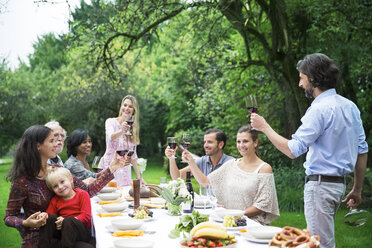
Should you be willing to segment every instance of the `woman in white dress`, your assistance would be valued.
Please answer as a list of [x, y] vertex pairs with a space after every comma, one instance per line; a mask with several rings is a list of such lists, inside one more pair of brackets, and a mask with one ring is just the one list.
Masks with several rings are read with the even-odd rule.
[[238, 131], [236, 139], [237, 148], [242, 158], [230, 160], [222, 165], [219, 169], [206, 176], [200, 170], [196, 165], [190, 153], [186, 150], [182, 155], [183, 159], [189, 163], [193, 175], [199, 183], [205, 186], [209, 184], [213, 187], [213, 191], [220, 205], [230, 209], [240, 209], [245, 211], [245, 215], [254, 220], [262, 224], [267, 225], [271, 222], [279, 217], [279, 211], [274, 178], [271, 166], [259, 158], [257, 154], [258, 140], [258, 136], [257, 131], [252, 130], [250, 126], [243, 126]]

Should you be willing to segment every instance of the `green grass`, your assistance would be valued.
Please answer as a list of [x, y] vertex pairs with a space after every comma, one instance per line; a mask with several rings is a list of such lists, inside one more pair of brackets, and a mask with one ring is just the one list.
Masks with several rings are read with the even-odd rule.
[[[348, 226], [343, 223], [343, 217], [348, 211], [348, 209], [342, 208], [338, 211], [336, 218], [336, 244], [337, 248], [350, 248], [371, 247], [372, 233], [372, 223], [371, 218], [372, 208], [369, 208], [369, 220], [366, 225], [359, 227], [352, 227]], [[0, 247], [6, 247], [13, 248], [20, 247], [21, 239], [16, 229], [5, 226], [3, 219], [4, 219], [6, 205], [9, 195], [10, 184], [4, 180], [9, 168], [12, 159], [3, 159], [6, 163], [0, 164], [0, 218], [1, 222], [0, 227], [0, 233], [4, 234], [0, 240]], [[306, 228], [306, 223], [303, 212], [299, 213], [295, 212], [280, 212], [280, 218], [274, 221], [271, 225], [283, 227], [284, 226], [294, 226], [302, 229]], [[160, 177], [168, 176], [167, 177], [170, 181], [170, 177], [158, 161], [152, 163], [149, 159], [146, 171], [143, 174], [145, 181], [150, 184], [159, 184]], [[195, 192], [199, 192], [199, 184], [193, 179], [192, 179], [194, 190]]]

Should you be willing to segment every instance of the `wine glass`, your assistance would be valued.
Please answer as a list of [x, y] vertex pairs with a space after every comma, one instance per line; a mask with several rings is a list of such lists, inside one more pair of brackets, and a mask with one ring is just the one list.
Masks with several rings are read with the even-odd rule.
[[[181, 143], [180, 141], [182, 148], [183, 146], [183, 150], [187, 150], [189, 147], [191, 142], [191, 138], [190, 134], [182, 134], [181, 139]], [[181, 163], [187, 163], [187, 162], [182, 160]]]
[[177, 138], [175, 137], [168, 137], [167, 139], [169, 147], [173, 150], [173, 153], [171, 157], [169, 158], [176, 158], [175, 154], [175, 150], [177, 146]]
[[92, 163], [92, 170], [96, 173], [97, 173], [103, 170], [103, 168], [98, 168], [99, 162], [101, 157], [99, 156], [95, 156]]
[[[256, 96], [254, 95], [249, 95], [244, 98], [246, 106], [248, 112], [252, 114], [252, 113], [256, 113], [258, 110], [258, 105], [256, 100]], [[247, 119], [249, 116], [250, 115], [247, 115]], [[253, 128], [252, 129], [253, 131]]]
[[134, 144], [129, 144], [128, 147], [128, 151], [127, 156], [130, 157], [133, 155], [136, 149], [136, 145]]
[[344, 223], [351, 226], [359, 226], [364, 225], [367, 221], [369, 212], [365, 210], [360, 209], [356, 209], [351, 207], [349, 212], [344, 216]]
[[134, 121], [134, 116], [133, 115], [126, 121], [127, 123], [130, 127], [125, 134], [126, 135], [131, 136], [132, 134], [129, 129], [132, 128]]
[[258, 105], [256, 100], [256, 96], [254, 95], [249, 95], [244, 98], [245, 100], [247, 111], [250, 113], [256, 113], [258, 109]]
[[217, 200], [216, 196], [215, 196], [213, 191], [213, 187], [209, 184], [207, 187], [207, 192], [208, 196], [212, 209], [214, 209], [215, 208], [217, 204]]

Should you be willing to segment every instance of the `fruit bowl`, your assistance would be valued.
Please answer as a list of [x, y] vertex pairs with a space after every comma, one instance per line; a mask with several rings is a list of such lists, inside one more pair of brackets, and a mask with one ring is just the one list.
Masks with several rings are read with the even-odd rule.
[[[180, 243], [180, 247], [183, 248], [193, 247], [195, 246], [190, 244], [192, 243], [189, 244], [192, 246], [188, 246], [187, 244], [187, 241], [181, 241]], [[232, 248], [236, 248], [236, 243], [233, 243], [229, 244], [225, 245], [227, 246], [222, 246], [225, 247]], [[208, 247], [206, 248], [213, 247], [217, 247], [215, 246], [211, 246], [205, 245], [202, 247]], [[215, 242], [214, 242], [215, 244], [217, 243]]]

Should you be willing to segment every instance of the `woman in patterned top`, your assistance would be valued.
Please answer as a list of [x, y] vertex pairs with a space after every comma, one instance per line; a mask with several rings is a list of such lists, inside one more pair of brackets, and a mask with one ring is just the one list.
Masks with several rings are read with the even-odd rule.
[[[99, 168], [107, 168], [110, 162], [115, 155], [116, 151], [123, 150], [128, 150], [129, 146], [135, 146], [140, 143], [139, 134], [139, 109], [137, 101], [135, 97], [131, 95], [127, 95], [122, 99], [121, 106], [119, 112], [119, 116], [115, 118], [108, 118], [105, 123], [106, 137], [106, 151], [99, 164]], [[131, 185], [132, 181], [131, 176], [131, 169], [129, 166], [124, 168], [119, 169], [115, 174], [115, 178], [118, 186], [127, 186]], [[131, 156], [132, 160], [131, 163], [138, 179], [141, 176], [138, 170], [137, 163], [137, 156], [136, 152]], [[134, 121], [132, 127], [128, 124], [128, 120], [132, 117], [134, 117]], [[131, 129], [132, 135], [127, 135], [127, 132]]]
[[[47, 127], [39, 125], [35, 125], [27, 129], [24, 133], [16, 149], [14, 163], [8, 175], [7, 179], [11, 181], [11, 188], [4, 221], [7, 226], [14, 227], [25, 235], [21, 247], [37, 247], [39, 235], [39, 228], [46, 224], [46, 217], [40, 213], [45, 212], [54, 193], [49, 190], [44, 179], [48, 172], [52, 167], [47, 164], [47, 160], [56, 156], [57, 141], [51, 129]], [[118, 159], [115, 157], [110, 166], [99, 175], [94, 183], [87, 185], [79, 179], [75, 177], [73, 179], [75, 187], [87, 191], [91, 197], [101, 190], [109, 181], [113, 179], [113, 174], [118, 168], [123, 167], [129, 163], [122, 158]], [[26, 219], [19, 218], [20, 212], [22, 206], [24, 210]]]
[[67, 143], [67, 152], [68, 160], [64, 163], [64, 167], [70, 170], [71, 174], [76, 177], [82, 180], [89, 178], [96, 178], [97, 174], [91, 171], [88, 163], [86, 159], [88, 155], [90, 155], [92, 147], [92, 142], [87, 130], [81, 130], [77, 129], [72, 132], [68, 138]]

